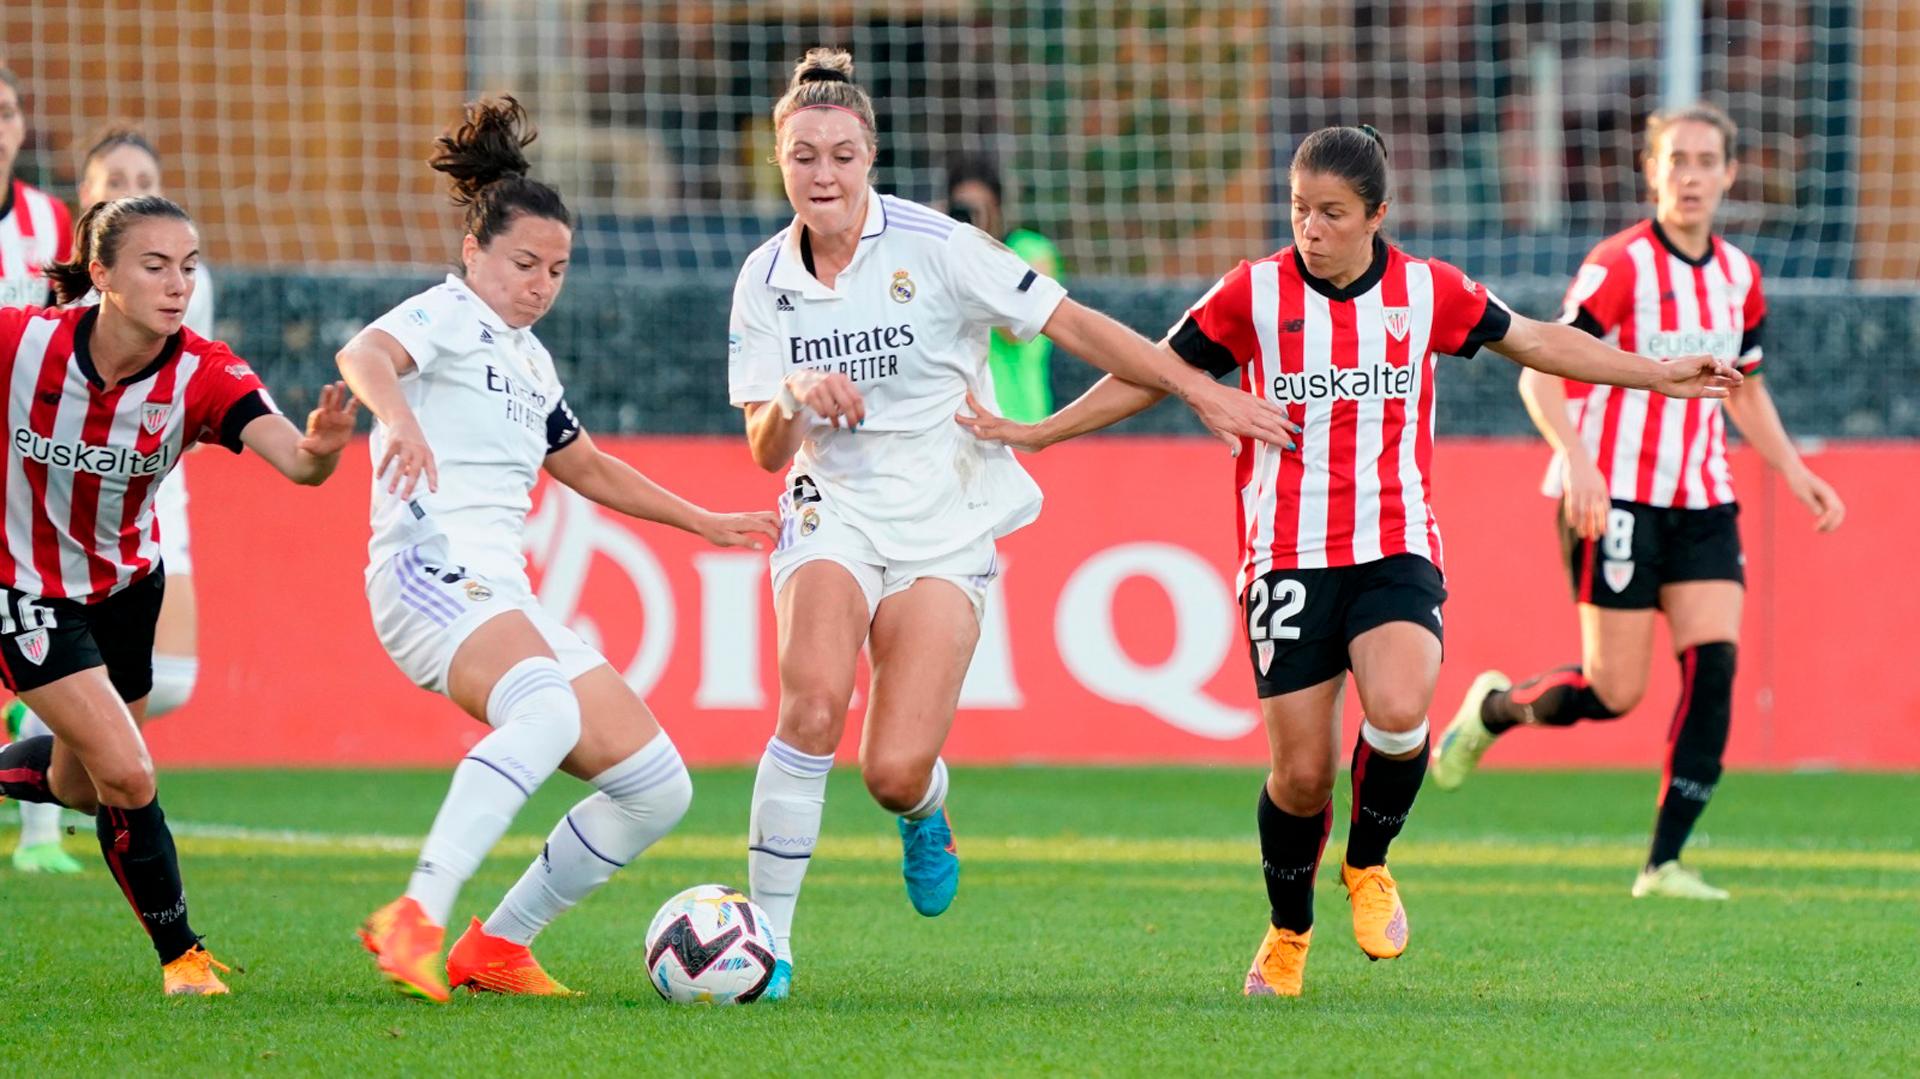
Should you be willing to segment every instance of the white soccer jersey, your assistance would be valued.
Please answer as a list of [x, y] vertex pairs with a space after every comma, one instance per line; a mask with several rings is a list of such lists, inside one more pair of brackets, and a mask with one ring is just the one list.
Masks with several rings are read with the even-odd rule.
[[17, 179], [6, 181], [0, 176], [0, 306], [38, 306], [50, 303], [50, 289], [44, 274], [45, 267], [70, 255], [72, 226], [66, 204]]
[[981, 444], [954, 422], [969, 389], [991, 408], [994, 400], [987, 360], [991, 329], [1003, 326], [1023, 342], [1040, 333], [1067, 292], [1060, 284], [1032, 269], [1002, 243], [924, 206], [869, 190], [865, 224], [853, 260], [829, 289], [807, 267], [798, 220], [748, 256], [735, 287], [729, 342], [730, 400], [737, 406], [772, 401], [789, 373], [809, 368], [847, 373], [864, 397], [867, 418], [857, 432], [816, 423], [795, 457], [789, 486], [805, 478], [841, 513], [855, 520], [879, 554], [898, 560], [933, 559], [987, 534], [1004, 535], [1037, 517], [1040, 492], [1006, 447]]
[[[450, 275], [444, 283], [410, 298], [370, 325], [393, 336], [412, 358], [417, 368], [399, 381], [437, 463], [438, 491], [430, 492], [423, 477], [408, 501], [388, 492], [385, 478], [373, 477], [369, 575], [401, 550], [437, 534], [445, 537], [452, 560], [476, 574], [502, 583], [526, 582], [521, 535], [535, 485], [547, 454], [574, 442], [581, 430], [565, 403], [551, 355], [528, 328], [512, 329], [458, 278]], [[373, 461], [379, 462], [390, 434], [376, 421], [369, 444]]]

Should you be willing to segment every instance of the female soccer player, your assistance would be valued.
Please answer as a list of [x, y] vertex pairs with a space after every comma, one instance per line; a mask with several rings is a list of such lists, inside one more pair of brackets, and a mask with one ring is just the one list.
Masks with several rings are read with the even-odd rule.
[[[1582, 662], [1544, 672], [1515, 687], [1497, 670], [1478, 677], [1435, 751], [1434, 780], [1443, 789], [1456, 789], [1497, 737], [1517, 726], [1563, 727], [1621, 716], [1641, 701], [1651, 661], [1655, 612], [1664, 613], [1680, 665], [1682, 682], [1647, 860], [1630, 894], [1713, 900], [1729, 896], [1679, 861], [1683, 846], [1718, 783], [1728, 733], [1744, 584], [1737, 506], [1726, 462], [1722, 411], [1717, 400], [1653, 402], [1643, 390], [1590, 386], [1528, 370], [1519, 387], [1536, 425], [1556, 452], [1545, 492], [1561, 500], [1556, 512], [1579, 615]], [[1713, 232], [1714, 213], [1736, 177], [1736, 127], [1719, 108], [1702, 104], [1649, 117], [1645, 173], [1656, 206], [1653, 217], [1604, 241], [1589, 254], [1568, 292], [1562, 322], [1654, 357], [1701, 350], [1738, 364], [1748, 377], [1727, 397], [1724, 410], [1825, 532], [1838, 528], [1846, 511], [1835, 490], [1805, 466], [1788, 438], [1760, 372], [1765, 305], [1757, 263]]]
[[243, 360], [181, 325], [194, 287], [199, 238], [181, 208], [156, 195], [98, 203], [76, 223], [73, 258], [48, 268], [58, 302], [70, 304], [92, 289], [103, 297], [97, 306], [0, 308], [0, 373], [11, 386], [4, 481], [7, 558], [0, 560], [0, 679], [52, 728], [52, 735], [26, 738], [0, 749], [0, 795], [95, 813], [101, 851], [160, 955], [167, 994], [225, 993], [214, 962], [190, 928], [175, 848], [157, 798], [153, 767], [139, 731], [152, 683], [152, 646], [165, 583], [152, 506], [155, 490], [192, 442], [216, 442], [235, 452], [249, 447], [294, 482], [313, 485], [329, 476], [352, 433], [354, 405], [339, 383], [324, 388], [303, 433], [278, 413], [266, 389]]
[[[64, 203], [15, 177], [12, 169], [27, 132], [17, 78], [11, 70], [0, 64], [0, 306], [46, 305], [51, 294], [43, 267], [68, 258], [72, 233], [70, 214]], [[60, 807], [23, 802], [20, 806], [21, 831], [10, 862], [20, 872], [70, 873], [81, 871], [81, 863], [63, 850], [59, 841]], [[7, 740], [44, 736], [51, 732], [16, 699], [5, 708]]]
[[1217, 434], [1287, 441], [1280, 413], [1165, 357], [1113, 320], [1064, 298], [1064, 290], [985, 234], [917, 204], [877, 193], [868, 185], [877, 145], [873, 107], [845, 52], [817, 48], [805, 56], [773, 113], [779, 162], [795, 219], [745, 261], [733, 298], [729, 373], [731, 401], [743, 409], [752, 458], [770, 472], [790, 468], [779, 548], [770, 560], [778, 621], [781, 701], [776, 731], [759, 765], [750, 818], [749, 880], [778, 933], [778, 964], [767, 998], [784, 998], [791, 981], [791, 926], [797, 895], [819, 831], [827, 775], [840, 740], [862, 645], [871, 648], [872, 683], [861, 751], [862, 774], [875, 801], [899, 816], [907, 891], [916, 910], [930, 917], [946, 910], [957, 890], [958, 866], [944, 805], [949, 775], [939, 756], [978, 634], [979, 615], [996, 568], [994, 540], [1037, 516], [1040, 492], [1004, 449], [981, 449], [949, 421], [970, 388], [992, 399], [986, 359], [990, 331], [1002, 326], [1024, 341], [1042, 332], [1078, 355], [1104, 357], [1109, 369], [1184, 397]]
[[[186, 478], [183, 460], [157, 489], [154, 501], [166, 586], [155, 634], [152, 683], [145, 719], [155, 719], [181, 706], [190, 695], [197, 676], [196, 637], [196, 603], [188, 538]], [[139, 131], [117, 127], [104, 133], [86, 154], [77, 196], [82, 212], [99, 203], [127, 196], [162, 194], [157, 153]], [[21, 803], [21, 833], [12, 859], [15, 867], [28, 872], [78, 873], [83, 865], [61, 847], [59, 805]], [[202, 337], [211, 340], [213, 291], [205, 263], [199, 262], [183, 325]], [[11, 737], [30, 737], [51, 733], [19, 698], [6, 704], [5, 716]], [[91, 291], [79, 302], [98, 303], [99, 294]]]
[[[1228, 273], [1172, 330], [1162, 347], [1215, 376], [1240, 368], [1243, 390], [1284, 406], [1303, 430], [1298, 454], [1250, 445], [1238, 464], [1243, 555], [1237, 582], [1271, 759], [1256, 811], [1272, 922], [1244, 984], [1247, 995], [1299, 995], [1311, 933], [1313, 884], [1330, 823], [1338, 722], [1347, 671], [1352, 671], [1365, 716], [1352, 760], [1353, 811], [1341, 878], [1349, 894], [1356, 938], [1370, 958], [1394, 958], [1408, 945], [1407, 917], [1385, 858], [1414, 801], [1427, 764], [1428, 709], [1441, 660], [1443, 585], [1440, 533], [1430, 503], [1436, 352], [1469, 357], [1485, 345], [1531, 368], [1684, 396], [1723, 395], [1739, 374], [1706, 356], [1663, 364], [1628, 354], [1564, 327], [1515, 316], [1483, 287], [1444, 262], [1410, 256], [1379, 235], [1388, 213], [1387, 154], [1372, 128], [1335, 127], [1305, 138], [1290, 164], [1293, 246]], [[1015, 425], [995, 417], [959, 417], [979, 437], [1033, 450], [1110, 425], [1153, 404], [1161, 393], [1109, 377], [1039, 425]]]
[[[525, 110], [510, 96], [469, 103], [463, 124], [438, 140], [431, 167], [451, 177], [454, 203], [465, 206], [464, 273], [401, 303], [354, 338], [338, 355], [340, 370], [374, 415], [372, 513], [367, 592], [378, 638], [401, 671], [493, 728], [460, 762], [404, 895], [372, 914], [360, 934], [396, 988], [430, 1000], [447, 1001], [450, 985], [508, 993], [565, 994], [528, 951], [533, 936], [674, 827], [690, 803], [691, 781], [676, 749], [646, 706], [600, 654], [540, 607], [528, 582], [520, 540], [540, 469], [582, 495], [623, 514], [676, 526], [724, 547], [757, 546], [776, 535], [772, 513], [714, 514], [684, 501], [593, 444], [566, 404], [553, 359], [531, 330], [559, 296], [570, 260], [571, 217], [555, 189], [530, 178], [522, 148], [536, 137]], [[484, 924], [476, 918], [440, 967], [440, 947], [458, 892], [531, 793], [558, 767], [598, 788], [557, 823], [544, 850]]]

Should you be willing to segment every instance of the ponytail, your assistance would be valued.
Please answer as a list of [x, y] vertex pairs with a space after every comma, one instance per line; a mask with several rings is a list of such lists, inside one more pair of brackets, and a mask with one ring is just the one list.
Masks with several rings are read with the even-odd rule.
[[512, 96], [505, 95], [467, 103], [462, 124], [436, 139], [436, 151], [429, 161], [430, 167], [451, 177], [451, 201], [466, 208], [465, 228], [484, 247], [519, 215], [530, 214], [571, 226], [573, 220], [556, 189], [528, 177], [529, 163], [522, 149], [538, 137], [525, 107]]

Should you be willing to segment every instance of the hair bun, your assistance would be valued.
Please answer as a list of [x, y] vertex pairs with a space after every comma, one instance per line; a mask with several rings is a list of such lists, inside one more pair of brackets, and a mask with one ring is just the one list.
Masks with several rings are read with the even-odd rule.
[[838, 70], [824, 67], [816, 67], [804, 70], [798, 73], [796, 81], [801, 84], [821, 82], [850, 82], [848, 75]]
[[1380, 148], [1383, 154], [1386, 152], [1384, 139], [1378, 130], [1369, 124], [1363, 123], [1358, 125], [1360, 130], [1375, 142]]

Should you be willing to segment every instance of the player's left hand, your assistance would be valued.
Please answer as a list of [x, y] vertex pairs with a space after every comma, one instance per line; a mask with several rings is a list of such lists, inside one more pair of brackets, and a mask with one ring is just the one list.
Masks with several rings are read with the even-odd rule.
[[1745, 379], [1732, 363], [1705, 354], [1677, 358], [1661, 365], [1651, 389], [1668, 397], [1685, 398], [1724, 398]]
[[1299, 429], [1277, 405], [1237, 388], [1232, 388], [1207, 380], [1187, 402], [1212, 434], [1226, 443], [1234, 457], [1239, 456], [1241, 438], [1252, 438], [1286, 450], [1294, 450]]
[[728, 514], [708, 513], [698, 524], [695, 530], [698, 535], [718, 547], [747, 547], [757, 550], [764, 549], [780, 535], [777, 515], [769, 510]]
[[1833, 488], [1820, 477], [1803, 467], [1785, 477], [1789, 491], [1815, 515], [1815, 529], [1820, 532], [1832, 532], [1840, 526], [1845, 516], [1845, 506]]
[[351, 439], [354, 431], [354, 418], [358, 405], [343, 381], [337, 381], [323, 387], [320, 392], [318, 405], [308, 416], [304, 436], [298, 444], [298, 449], [315, 457], [328, 457], [338, 454]]

